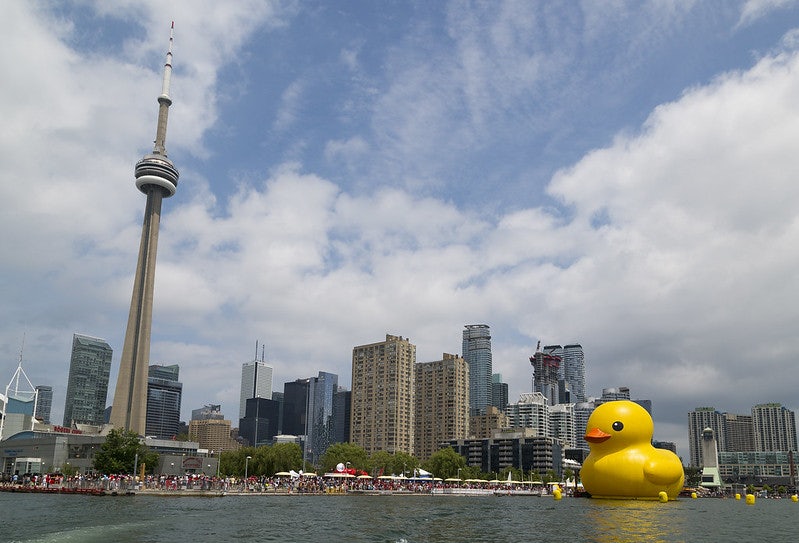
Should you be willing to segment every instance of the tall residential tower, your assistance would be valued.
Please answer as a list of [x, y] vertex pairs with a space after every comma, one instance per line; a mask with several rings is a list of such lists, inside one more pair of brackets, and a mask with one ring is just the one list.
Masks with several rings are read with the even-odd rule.
[[124, 341], [110, 422], [114, 427], [129, 430], [141, 435], [145, 435], [149, 359], [156, 258], [162, 199], [173, 196], [178, 185], [179, 172], [167, 156], [165, 145], [168, 113], [172, 101], [169, 95], [169, 90], [172, 67], [172, 32], [170, 32], [169, 46], [164, 67], [161, 95], [157, 98], [159, 109], [155, 142], [152, 153], [145, 156], [135, 165], [136, 187], [147, 196], [140, 246], [127, 327]]
[[492, 404], [492, 359], [490, 327], [484, 324], [477, 324], [473, 325], [466, 325], [463, 331], [462, 356], [469, 366], [469, 408], [470, 416], [480, 415], [485, 413], [487, 407]]
[[369, 454], [382, 450], [392, 454], [400, 451], [413, 454], [414, 450], [415, 392], [414, 368], [416, 359], [416, 346], [406, 338], [386, 334], [386, 341], [354, 347], [352, 357], [352, 376], [350, 442], [360, 446]]

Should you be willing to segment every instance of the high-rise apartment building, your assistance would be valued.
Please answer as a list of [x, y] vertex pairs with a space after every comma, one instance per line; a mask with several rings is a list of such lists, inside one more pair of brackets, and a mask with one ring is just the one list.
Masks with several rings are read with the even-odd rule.
[[37, 397], [35, 418], [40, 420], [45, 424], [51, 424], [50, 420], [52, 407], [53, 390], [52, 386], [44, 385], [38, 385], [34, 388], [38, 393]]
[[587, 428], [588, 419], [593, 411], [596, 407], [597, 403], [593, 401], [587, 402], [579, 402], [574, 405], [575, 426], [575, 447], [588, 451], [590, 448], [587, 442], [584, 438]]
[[561, 361], [562, 347], [559, 345], [550, 345], [541, 350], [537, 349], [533, 356], [529, 358], [530, 362], [533, 367], [533, 392], [541, 394], [546, 400], [548, 405], [554, 405], [560, 402], [559, 374]]
[[425, 461], [438, 450], [441, 443], [455, 439], [466, 439], [469, 434], [469, 380], [468, 365], [463, 358], [453, 354], [444, 353], [442, 359], [438, 361], [419, 363], [415, 364], [415, 381], [416, 385], [415, 396], [415, 456], [421, 461]]
[[752, 418], [755, 446], [757, 452], [786, 451], [797, 451], [797, 441], [795, 413], [778, 403], [756, 404], [752, 409]]
[[244, 418], [246, 409], [246, 403], [248, 399], [255, 398], [259, 398], [272, 399], [273, 371], [273, 367], [262, 359], [257, 361], [257, 359], [250, 362], [245, 362], [242, 366], [239, 418]]
[[698, 467], [703, 467], [702, 448], [702, 440], [703, 433], [706, 428], [712, 429], [715, 437], [719, 452], [726, 450], [726, 436], [724, 431], [725, 427], [724, 415], [712, 407], [699, 407], [688, 413], [689, 435], [689, 449], [691, 466]]
[[559, 378], [565, 380], [569, 385], [571, 393], [571, 402], [586, 402], [585, 387], [585, 365], [583, 347], [579, 344], [571, 344], [563, 346], [561, 363], [559, 369], [560, 373]]
[[471, 416], [469, 418], [469, 439], [487, 439], [492, 437], [496, 431], [506, 429], [511, 426], [508, 417], [505, 412], [493, 406], [489, 406], [484, 414]]
[[400, 451], [414, 454], [414, 430], [415, 392], [414, 367], [416, 360], [416, 347], [405, 338], [387, 334], [384, 342], [358, 346], [353, 349], [352, 362], [352, 392], [350, 441], [362, 447], [369, 454], [380, 450], [392, 453]]
[[548, 399], [540, 392], [520, 394], [520, 399], [515, 403], [509, 404], [506, 412], [507, 414], [510, 426], [516, 428], [531, 428], [535, 430], [535, 435], [541, 437], [550, 437], [551, 426], [550, 419], [550, 404]]
[[179, 380], [179, 365], [164, 366], [160, 365], [149, 365], [146, 416], [146, 435], [156, 437], [160, 439], [172, 439], [180, 433], [180, 417], [182, 393], [182, 384]]
[[569, 403], [560, 403], [549, 408], [550, 428], [550, 436], [560, 440], [564, 447], [569, 448], [575, 448], [577, 443], [576, 421], [575, 416], [575, 404]]
[[110, 346], [105, 340], [74, 333], [64, 413], [63, 426], [69, 426], [73, 423], [96, 425], [102, 425], [104, 420], [112, 355], [113, 351]]
[[469, 369], [469, 387], [470, 415], [478, 415], [484, 413], [487, 406], [492, 405], [492, 358], [490, 329], [488, 325], [482, 324], [465, 325], [462, 341], [462, 357], [467, 362]]
[[751, 415], [724, 413], [724, 429], [726, 445], [726, 451], [718, 451], [721, 452], [750, 452], [756, 450], [754, 436], [752, 417]]
[[334, 441], [334, 396], [338, 389], [338, 375], [320, 371], [317, 377], [309, 378], [308, 405], [308, 429], [305, 444], [305, 457], [314, 465], [318, 464], [322, 456]]

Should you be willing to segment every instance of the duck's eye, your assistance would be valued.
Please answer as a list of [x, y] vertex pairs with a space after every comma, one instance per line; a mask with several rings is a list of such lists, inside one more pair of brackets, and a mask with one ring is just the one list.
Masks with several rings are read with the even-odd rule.
[[622, 422], [620, 421], [615, 421], [612, 425], [612, 429], [617, 432], [622, 430], [624, 426]]

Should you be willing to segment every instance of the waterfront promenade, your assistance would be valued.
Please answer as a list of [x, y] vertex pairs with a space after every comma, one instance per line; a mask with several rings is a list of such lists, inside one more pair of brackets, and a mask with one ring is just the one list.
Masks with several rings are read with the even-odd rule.
[[129, 476], [66, 476], [59, 474], [41, 476], [28, 476], [10, 480], [0, 481], [0, 491], [11, 492], [111, 495], [131, 495], [135, 494], [169, 496], [286, 495], [400, 494], [411, 495], [425, 495], [451, 493], [478, 494], [493, 494], [541, 495], [547, 493], [546, 488], [538, 485], [492, 481], [465, 481], [461, 482], [383, 477], [374, 479], [370, 477], [348, 479], [330, 476], [305, 475], [297, 477], [285, 476], [239, 478], [208, 476], [203, 474], [176, 476], [146, 476], [143, 480]]

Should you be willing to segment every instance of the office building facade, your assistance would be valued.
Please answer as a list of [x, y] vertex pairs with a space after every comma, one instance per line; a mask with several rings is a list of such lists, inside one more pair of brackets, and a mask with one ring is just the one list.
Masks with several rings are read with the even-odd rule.
[[305, 455], [308, 461], [315, 465], [319, 463], [322, 455], [326, 452], [328, 447], [334, 442], [334, 396], [338, 389], [338, 375], [320, 371], [317, 377], [309, 378], [308, 401], [308, 429], [305, 442]]
[[180, 418], [182, 394], [182, 384], [179, 380], [179, 365], [166, 366], [158, 365], [149, 365], [146, 416], [146, 435], [161, 439], [174, 439], [180, 432]]
[[100, 425], [104, 423], [110, 371], [113, 352], [111, 347], [105, 340], [79, 334], [74, 334], [64, 412], [63, 425], [69, 427], [74, 423], [79, 424]]
[[415, 412], [415, 392], [414, 369], [416, 358], [416, 347], [406, 338], [387, 334], [385, 341], [366, 345], [357, 346], [353, 349], [352, 362], [352, 375], [350, 441], [360, 446], [369, 454], [378, 451], [385, 451], [393, 454], [400, 451], [413, 454], [414, 450]]
[[563, 345], [559, 378], [568, 383], [571, 394], [570, 402], [578, 403], [586, 401], [585, 386], [585, 360], [583, 348], [580, 344]]
[[52, 386], [44, 385], [38, 385], [34, 388], [37, 392], [36, 410], [35, 415], [36, 419], [40, 420], [45, 424], [51, 424], [51, 419], [53, 391]]
[[248, 399], [253, 398], [259, 398], [272, 399], [273, 373], [273, 367], [262, 360], [252, 360], [254, 361], [242, 363], [240, 398], [239, 418], [245, 417], [246, 405]]

